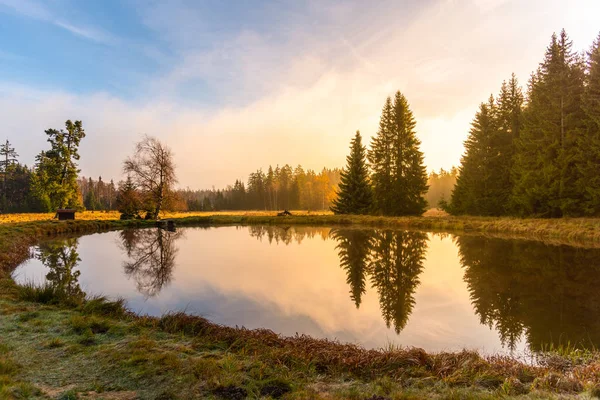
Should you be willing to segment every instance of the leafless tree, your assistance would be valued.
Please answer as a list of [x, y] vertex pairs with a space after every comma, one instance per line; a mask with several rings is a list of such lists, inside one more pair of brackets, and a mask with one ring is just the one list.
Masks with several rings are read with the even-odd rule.
[[121, 246], [126, 252], [129, 259], [123, 264], [126, 275], [134, 278], [137, 285], [137, 290], [148, 298], [156, 296], [166, 286], [170, 283], [176, 263], [177, 248], [175, 242], [183, 236], [183, 231], [171, 232], [157, 228], [155, 229], [137, 229], [125, 230], [120, 233], [122, 242]]
[[177, 181], [173, 159], [173, 154], [170, 148], [154, 137], [146, 136], [136, 144], [134, 155], [124, 161], [124, 172], [130, 175], [138, 188], [142, 193], [146, 199], [152, 212], [151, 216], [156, 220], [165, 202], [165, 201], [172, 192], [173, 186]]

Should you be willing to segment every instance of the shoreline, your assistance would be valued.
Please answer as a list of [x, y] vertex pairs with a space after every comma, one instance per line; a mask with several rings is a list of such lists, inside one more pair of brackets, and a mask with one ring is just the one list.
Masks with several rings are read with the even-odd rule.
[[[409, 398], [490, 398], [524, 395], [546, 398], [555, 394], [600, 393], [600, 353], [564, 349], [543, 357], [541, 364], [532, 367], [514, 358], [500, 355], [483, 356], [473, 351], [428, 353], [421, 349], [407, 348], [368, 350], [358, 346], [302, 336], [284, 337], [263, 329], [252, 330], [222, 326], [202, 318], [179, 313], [154, 318], [135, 315], [127, 311], [121, 303], [96, 298], [73, 303], [15, 285], [9, 273], [29, 257], [29, 248], [40, 240], [60, 234], [87, 234], [129, 228], [155, 226], [153, 221], [82, 220], [64, 222], [52, 221], [0, 224], [0, 398], [10, 390], [30, 390], [33, 398], [54, 398], [47, 393], [74, 391], [80, 393], [120, 392], [123, 397], [160, 398], [154, 380], [201, 398], [293, 398], [324, 398], [391, 399], [410, 394]], [[329, 215], [288, 217], [229, 215], [195, 216], [175, 219], [178, 226], [277, 225], [301, 225], [415, 229], [463, 234], [478, 234], [535, 240], [559, 244], [600, 245], [600, 220], [528, 220], [440, 217], [398, 218]], [[115, 368], [127, 378], [121, 387], [114, 389], [107, 382], [115, 376], [97, 377], [91, 370], [97, 362], [105, 368]], [[58, 379], [40, 370], [36, 364], [47, 365], [40, 357], [60, 363], [65, 374]], [[83, 374], [72, 388], [59, 384], [75, 372], [64, 364], [64, 357], [74, 365], [81, 364]], [[256, 365], [268, 372], [254, 376], [247, 371], [247, 365]], [[88, 375], [102, 382], [102, 390], [91, 388]], [[182, 374], [187, 376], [185, 386], [175, 378]], [[172, 373], [163, 369], [161, 365], [171, 365]], [[537, 222], [546, 222], [534, 230]], [[2, 368], [14, 364], [14, 368]]]

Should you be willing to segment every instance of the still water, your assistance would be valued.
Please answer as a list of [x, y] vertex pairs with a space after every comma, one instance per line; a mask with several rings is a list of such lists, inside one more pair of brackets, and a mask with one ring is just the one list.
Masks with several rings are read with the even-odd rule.
[[550, 245], [537, 242], [425, 233], [412, 231], [338, 228], [250, 226], [246, 227], [186, 228], [173, 232], [156, 229], [137, 229], [58, 239], [42, 243], [33, 250], [33, 257], [14, 271], [16, 282], [48, 282], [72, 293], [125, 298], [130, 309], [139, 313], [158, 316], [170, 311], [182, 311], [203, 316], [222, 325], [267, 328], [284, 335], [304, 334], [359, 344], [369, 348], [382, 348], [390, 344], [421, 347], [429, 351], [475, 349], [487, 353], [521, 353], [538, 350], [552, 343], [592, 348], [600, 346], [600, 250]]

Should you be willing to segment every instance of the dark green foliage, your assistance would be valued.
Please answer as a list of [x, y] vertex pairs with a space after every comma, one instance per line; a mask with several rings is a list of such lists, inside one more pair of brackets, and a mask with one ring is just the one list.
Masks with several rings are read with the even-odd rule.
[[452, 193], [451, 206], [450, 210], [454, 214], [488, 215], [499, 209], [492, 196], [493, 187], [489, 181], [494, 172], [490, 165], [494, 150], [491, 145], [492, 139], [496, 132], [496, 109], [495, 102], [492, 96], [488, 103], [482, 103], [476, 115], [468, 138], [465, 142], [465, 154], [462, 158], [456, 185]]
[[578, 184], [578, 190], [583, 196], [582, 209], [585, 214], [596, 216], [600, 215], [600, 95], [600, 34], [588, 54], [588, 63], [587, 67], [588, 73], [586, 77], [586, 87], [583, 100], [583, 107], [586, 114], [586, 119], [585, 134], [579, 137], [579, 148], [581, 152], [581, 158], [579, 166], [581, 175]]
[[380, 120], [379, 129], [376, 136], [372, 140], [370, 149], [368, 153], [368, 157], [372, 171], [371, 179], [373, 184], [373, 189], [375, 205], [375, 209], [380, 212], [387, 215], [391, 215], [393, 208], [393, 200], [391, 195], [393, 183], [392, 162], [393, 132], [391, 132], [392, 118], [392, 106], [391, 99], [389, 96], [385, 102]]
[[531, 78], [529, 85], [527, 106], [523, 114], [523, 126], [517, 145], [518, 151], [515, 160], [513, 202], [519, 214], [552, 217], [582, 214], [581, 194], [576, 188], [581, 175], [577, 165], [581, 156], [579, 149], [582, 143], [580, 136], [585, 132], [585, 115], [583, 111], [584, 73], [584, 66], [581, 58], [572, 51], [572, 43], [563, 30], [559, 36], [554, 35], [545, 57], [538, 70]]
[[373, 138], [368, 155], [373, 173], [372, 178], [376, 211], [385, 215], [419, 215], [423, 213], [427, 205], [424, 195], [427, 191], [427, 176], [423, 160], [423, 153], [419, 150], [420, 142], [416, 136], [415, 128], [416, 124], [407, 100], [402, 93], [396, 92], [393, 104], [390, 98], [386, 99], [382, 112], [378, 134]]
[[372, 192], [369, 181], [369, 174], [366, 159], [366, 149], [362, 144], [362, 138], [358, 130], [351, 142], [351, 152], [347, 159], [347, 166], [341, 173], [337, 199], [333, 201], [333, 205], [330, 209], [336, 214], [366, 214], [372, 209]]
[[142, 206], [136, 187], [129, 175], [126, 180], [120, 184], [116, 200], [117, 209], [121, 212], [121, 219], [131, 219], [138, 218], [138, 213]]
[[487, 103], [482, 103], [476, 115], [468, 138], [465, 142], [465, 153], [462, 158], [456, 185], [453, 191], [449, 210], [454, 214], [486, 215], [496, 216], [505, 214], [510, 211], [509, 204], [513, 185], [511, 176], [514, 156], [514, 140], [520, 136], [523, 96], [514, 73], [509, 82], [503, 82], [498, 100], [491, 97]]
[[51, 146], [50, 150], [41, 152], [36, 159], [36, 165], [32, 182], [32, 191], [45, 211], [52, 211], [58, 208], [81, 208], [81, 202], [77, 182], [78, 169], [76, 163], [79, 159], [78, 149], [80, 142], [85, 136], [81, 121], [72, 122], [69, 119], [66, 123], [66, 131], [51, 129], [45, 131]]
[[531, 76], [525, 102], [514, 76], [508, 83], [504, 83], [497, 99], [482, 105], [475, 118], [465, 149], [459, 176], [448, 210], [455, 214], [488, 215], [501, 215], [514, 214], [522, 216], [554, 217], [571, 216], [600, 216], [600, 178], [598, 172], [600, 159], [600, 36], [587, 56], [587, 61], [573, 51], [571, 42], [563, 29], [560, 35], [554, 35], [538, 70]]
[[0, 210], [4, 210], [8, 208], [8, 186], [7, 184], [12, 167], [17, 163], [17, 159], [18, 155], [13, 147], [11, 147], [10, 143], [7, 139], [6, 142], [0, 145], [0, 172], [2, 175], [2, 194], [0, 197]]
[[[100, 206], [98, 200], [96, 196], [96, 190], [92, 189], [86, 193], [86, 194], [84, 198], [84, 205], [87, 210], [95, 211], [96, 210], [100, 209]], [[93, 182], [91, 178], [89, 178], [88, 185], [92, 187], [93, 189]]]

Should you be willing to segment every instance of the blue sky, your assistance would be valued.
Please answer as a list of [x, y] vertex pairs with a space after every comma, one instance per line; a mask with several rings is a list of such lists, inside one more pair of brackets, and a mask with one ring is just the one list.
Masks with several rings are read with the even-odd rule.
[[368, 138], [376, 132], [380, 110], [386, 96], [400, 89], [408, 98], [416, 117], [428, 169], [448, 168], [459, 163], [469, 125], [479, 103], [497, 91], [502, 81], [514, 71], [525, 85], [530, 72], [536, 68], [552, 33], [565, 27], [580, 51], [589, 47], [600, 30], [598, 0], [574, 0], [567, 7], [560, 0], [470, 0], [338, 1], [330, 0], [276, 1], [0, 0], [0, 114], [8, 139], [15, 144], [24, 163], [32, 164], [35, 155], [45, 147], [44, 129], [62, 127], [66, 119], [82, 119], [88, 135], [81, 146], [81, 174], [121, 179], [121, 162], [130, 152], [142, 134], [156, 135], [174, 148], [181, 186], [199, 187], [223, 186], [262, 166], [288, 163], [313, 168], [343, 166], [349, 140], [357, 128]]

